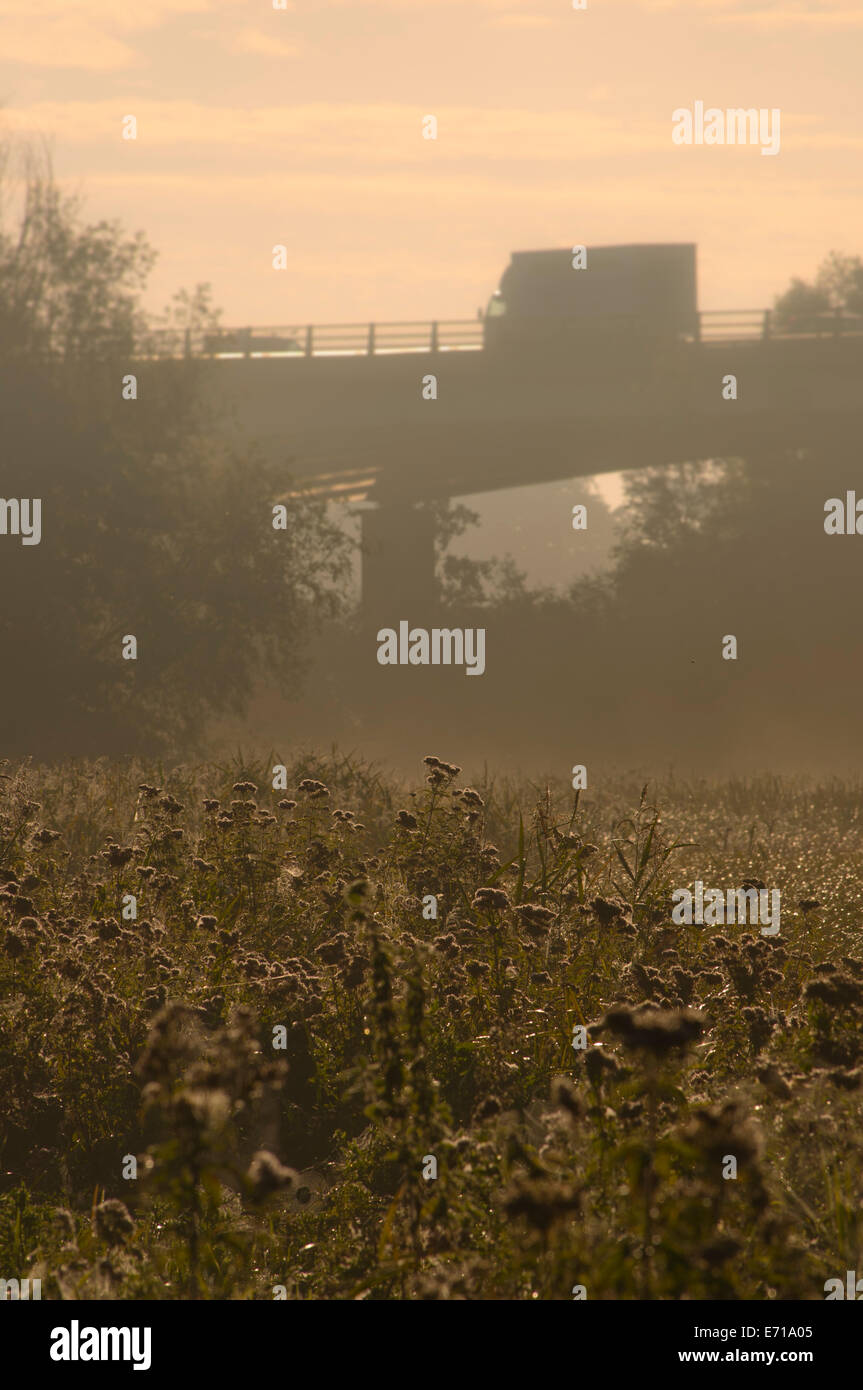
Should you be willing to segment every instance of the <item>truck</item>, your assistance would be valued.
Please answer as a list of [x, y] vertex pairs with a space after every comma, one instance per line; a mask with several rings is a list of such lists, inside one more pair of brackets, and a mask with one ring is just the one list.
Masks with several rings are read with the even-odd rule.
[[582, 256], [573, 254], [578, 248], [514, 251], [483, 317], [484, 348], [498, 350], [560, 352], [604, 343], [612, 347], [623, 340], [646, 345], [697, 337], [696, 245], [690, 243], [648, 244], [587, 247]]

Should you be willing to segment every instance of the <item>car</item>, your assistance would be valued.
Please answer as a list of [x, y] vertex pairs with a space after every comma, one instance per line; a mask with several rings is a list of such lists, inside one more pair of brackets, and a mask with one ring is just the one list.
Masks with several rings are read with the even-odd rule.
[[304, 350], [300, 342], [292, 336], [257, 334], [250, 328], [242, 330], [220, 330], [206, 334], [203, 343], [203, 352], [208, 355], [246, 354], [260, 352], [300, 352]]

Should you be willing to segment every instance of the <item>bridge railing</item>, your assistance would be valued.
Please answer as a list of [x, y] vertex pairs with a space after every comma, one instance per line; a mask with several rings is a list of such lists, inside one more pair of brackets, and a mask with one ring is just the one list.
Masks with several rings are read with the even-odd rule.
[[700, 341], [720, 341], [724, 340], [741, 341], [769, 337], [771, 314], [769, 310], [722, 310], [720, 311], [704, 311], [698, 314], [698, 337]]
[[[360, 355], [478, 350], [483, 347], [483, 324], [481, 320], [442, 320], [430, 322], [386, 322], [365, 324], [289, 325], [258, 327], [223, 327], [192, 332], [179, 330], [153, 330], [142, 337], [140, 348], [142, 357], [282, 357]], [[859, 336], [863, 333], [863, 317], [836, 312], [807, 316], [791, 323], [778, 323], [770, 309], [701, 311], [698, 316], [693, 338], [701, 342], [762, 340], [776, 338]]]
[[217, 328], [192, 332], [158, 329], [145, 334], [141, 341], [142, 354], [149, 357], [203, 356], [214, 357], [373, 355], [391, 353], [446, 351], [481, 348], [483, 343], [482, 323], [477, 320], [442, 320], [430, 322], [411, 321], [314, 325], [300, 324]]

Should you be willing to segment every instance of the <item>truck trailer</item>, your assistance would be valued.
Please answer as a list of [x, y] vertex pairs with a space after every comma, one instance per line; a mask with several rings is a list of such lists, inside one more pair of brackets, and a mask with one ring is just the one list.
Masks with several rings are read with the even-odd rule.
[[514, 251], [483, 317], [484, 345], [487, 349], [540, 350], [557, 351], [624, 339], [647, 343], [692, 338], [697, 334], [696, 246], [689, 243], [587, 247], [582, 262], [572, 249]]

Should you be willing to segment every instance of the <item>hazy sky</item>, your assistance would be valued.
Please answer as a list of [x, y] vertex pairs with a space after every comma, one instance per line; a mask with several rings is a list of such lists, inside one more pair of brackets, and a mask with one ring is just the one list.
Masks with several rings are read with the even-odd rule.
[[[595, 0], [578, 12], [569, 0], [291, 0], [283, 11], [268, 0], [0, 0], [0, 99], [5, 130], [50, 136], [57, 174], [85, 194], [90, 217], [118, 217], [131, 229], [143, 228], [161, 253], [149, 302], [158, 309], [178, 286], [210, 280], [226, 322], [267, 324], [476, 316], [514, 248], [649, 240], [695, 240], [698, 246], [701, 307], [763, 307], [795, 272], [809, 277], [827, 250], [863, 251], [863, 11], [858, 0]], [[699, 100], [711, 105], [780, 108], [781, 152], [773, 159], [756, 148], [678, 147], [671, 142], [671, 112]], [[280, 241], [288, 247], [288, 271], [271, 269], [271, 247]], [[421, 138], [421, 119], [431, 113], [440, 123], [436, 142]], [[138, 140], [121, 140], [121, 119], [137, 116]]]
[[[863, 253], [863, 9], [857, 0], [592, 0], [579, 12], [569, 0], [294, 0], [276, 11], [271, 0], [0, 0], [0, 130], [48, 137], [57, 173], [68, 188], [84, 194], [89, 218], [118, 217], [131, 230], [144, 229], [160, 253], [147, 303], [160, 310], [176, 288], [210, 280], [225, 323], [271, 325], [473, 317], [494, 288], [513, 248], [659, 240], [697, 241], [701, 308], [763, 308], [794, 274], [810, 277], [828, 250]], [[513, 550], [536, 582], [568, 581], [573, 570], [569, 510], [585, 489], [577, 482], [476, 499], [484, 524], [454, 548], [480, 555]], [[780, 109], [781, 153], [765, 158], [757, 147], [678, 147], [671, 140], [672, 111], [694, 104]], [[289, 269], [274, 272], [270, 255], [276, 242], [288, 247]], [[599, 490], [612, 505], [621, 497], [618, 479], [606, 478]], [[438, 140], [422, 139], [423, 117], [438, 118]], [[122, 119], [137, 117], [138, 139], [121, 139]]]

